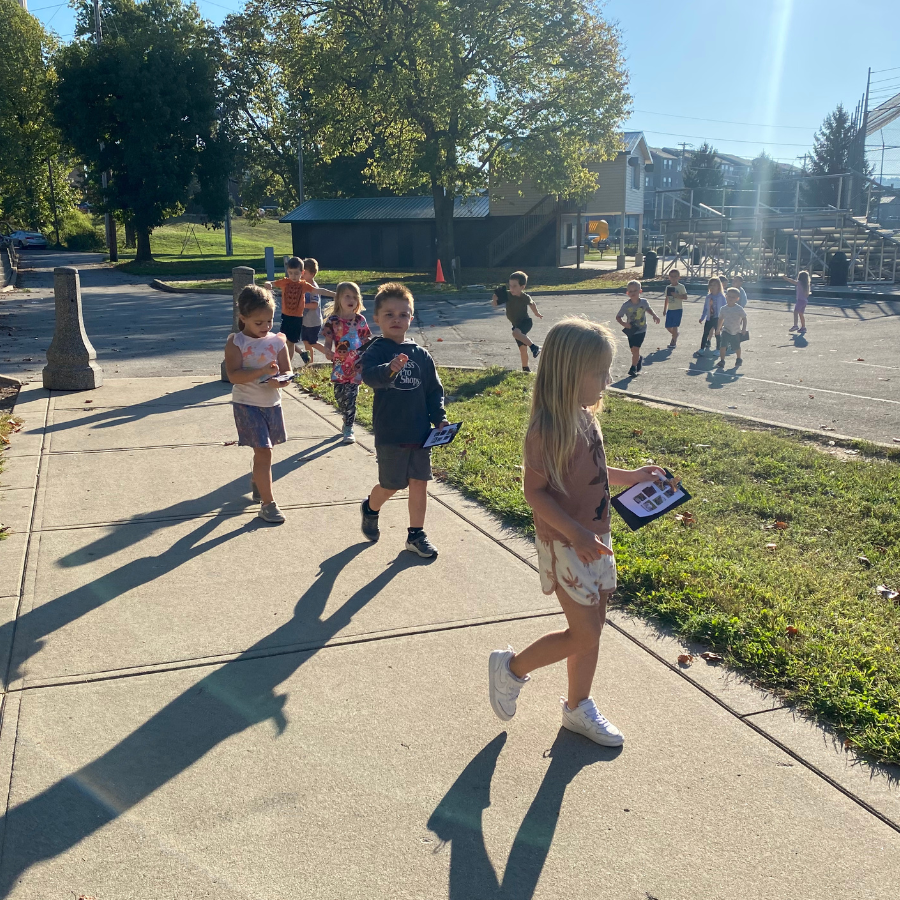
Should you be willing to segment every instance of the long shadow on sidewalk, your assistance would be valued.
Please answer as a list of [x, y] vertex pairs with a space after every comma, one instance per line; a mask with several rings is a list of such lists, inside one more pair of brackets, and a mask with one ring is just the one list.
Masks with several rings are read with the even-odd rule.
[[42, 861], [60, 855], [117, 818], [189, 768], [219, 744], [251, 727], [271, 719], [279, 735], [290, 725], [283, 711], [288, 695], [275, 693], [278, 687], [319, 651], [288, 652], [252, 659], [258, 650], [295, 646], [306, 638], [311, 620], [319, 624], [323, 641], [341, 631], [358, 611], [388, 586], [392, 579], [411, 566], [422, 563], [404, 550], [387, 568], [354, 594], [327, 619], [320, 619], [340, 574], [370, 543], [352, 545], [322, 563], [317, 578], [298, 601], [293, 618], [238, 657], [196, 683], [105, 754], [24, 803], [9, 810], [0, 822], [0, 896], [7, 897], [22, 873]]
[[[210, 513], [216, 514], [202, 520], [198, 527], [172, 544], [161, 553], [141, 556], [110, 572], [32, 609], [0, 627], [0, 648], [11, 647], [10, 665], [18, 666], [6, 673], [5, 686], [21, 673], [25, 662], [40, 650], [43, 638], [109, 602], [177, 569], [181, 565], [222, 544], [264, 526], [259, 518], [242, 518], [251, 501], [246, 493], [250, 480], [242, 477], [217, 488], [201, 498], [177, 503], [167, 508], [136, 516], [81, 548], [60, 558], [56, 564], [64, 568], [82, 566], [123, 550], [145, 539], [159, 530], [183, 523], [184, 519]], [[272, 465], [276, 481], [329, 451], [338, 438], [320, 442]], [[226, 521], [238, 518], [236, 527], [224, 534], [205, 540]]]
[[582, 769], [597, 762], [612, 760], [621, 753], [621, 748], [603, 748], [561, 728], [549, 753], [551, 762], [538, 791], [518, 830], [501, 880], [492, 864], [486, 847], [483, 826], [484, 810], [490, 806], [490, 786], [499, 756], [507, 738], [506, 732], [498, 735], [475, 756], [447, 792], [429, 819], [427, 827], [439, 837], [442, 843], [437, 852], [450, 842], [449, 900], [529, 900], [533, 897], [554, 837], [566, 789]]

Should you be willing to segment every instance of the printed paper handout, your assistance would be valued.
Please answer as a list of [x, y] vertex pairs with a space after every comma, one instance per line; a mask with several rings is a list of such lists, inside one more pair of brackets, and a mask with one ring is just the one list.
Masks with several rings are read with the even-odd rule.
[[432, 447], [447, 445], [454, 439], [462, 426], [462, 422], [449, 424], [443, 428], [435, 427], [430, 433], [423, 445], [425, 449]]
[[653, 521], [661, 516], [691, 499], [688, 493], [667, 469], [665, 470], [667, 478], [639, 483], [627, 489], [612, 499], [612, 505], [631, 529], [636, 530]]

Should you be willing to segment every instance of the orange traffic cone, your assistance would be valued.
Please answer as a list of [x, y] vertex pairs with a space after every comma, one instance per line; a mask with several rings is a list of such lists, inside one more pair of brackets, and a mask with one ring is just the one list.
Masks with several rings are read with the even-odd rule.
[[437, 262], [436, 279], [436, 283], [441, 284], [445, 283], [445, 279], [443, 273], [440, 258]]

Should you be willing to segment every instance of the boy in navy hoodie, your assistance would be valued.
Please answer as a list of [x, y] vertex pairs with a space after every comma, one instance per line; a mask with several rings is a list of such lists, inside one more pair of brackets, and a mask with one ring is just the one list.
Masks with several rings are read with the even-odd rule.
[[384, 335], [370, 345], [361, 360], [363, 382], [374, 389], [373, 420], [379, 481], [361, 507], [363, 534], [373, 542], [379, 539], [379, 513], [385, 502], [398, 491], [408, 486], [410, 524], [406, 549], [428, 559], [436, 557], [438, 552], [425, 535], [424, 526], [427, 501], [427, 483], [432, 479], [431, 450], [422, 447], [433, 426], [447, 426], [442, 385], [430, 354], [406, 336], [414, 316], [414, 299], [408, 288], [399, 283], [386, 283], [380, 287], [374, 301], [374, 320]]

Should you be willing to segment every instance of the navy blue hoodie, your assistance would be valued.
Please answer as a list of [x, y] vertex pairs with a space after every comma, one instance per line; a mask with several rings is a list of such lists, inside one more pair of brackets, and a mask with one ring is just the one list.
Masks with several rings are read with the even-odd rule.
[[[362, 381], [374, 389], [373, 420], [376, 446], [404, 444], [421, 445], [427, 438], [432, 426], [436, 426], [445, 420], [443, 389], [430, 353], [408, 337], [401, 344], [385, 338], [377, 338], [361, 357]], [[389, 363], [401, 353], [410, 357], [406, 365], [393, 379]]]

